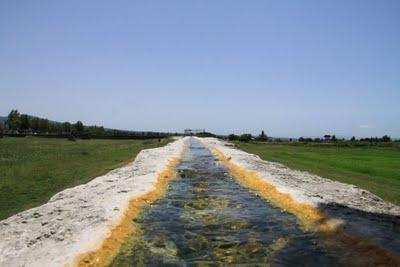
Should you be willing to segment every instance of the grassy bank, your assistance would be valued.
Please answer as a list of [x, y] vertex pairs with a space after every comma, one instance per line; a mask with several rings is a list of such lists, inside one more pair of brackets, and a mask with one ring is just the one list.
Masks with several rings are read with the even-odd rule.
[[18, 138], [6, 137], [0, 139], [0, 220], [20, 211], [37, 206], [46, 202], [52, 196], [63, 189], [87, 182], [93, 178], [125, 164], [132, 160], [142, 149], [165, 145], [169, 140], [164, 140], [160, 143], [156, 140], [79, 140], [74, 142], [63, 139], [58, 139], [31, 137]]
[[334, 180], [355, 185], [368, 190], [388, 201], [400, 205], [400, 147], [395, 145], [390, 146], [374, 145], [357, 146], [353, 145], [341, 145], [318, 143], [320, 144], [284, 143], [258, 143], [254, 142], [246, 143], [236, 142], [237, 147], [247, 152], [259, 155], [264, 160], [282, 163], [291, 168], [310, 172]]

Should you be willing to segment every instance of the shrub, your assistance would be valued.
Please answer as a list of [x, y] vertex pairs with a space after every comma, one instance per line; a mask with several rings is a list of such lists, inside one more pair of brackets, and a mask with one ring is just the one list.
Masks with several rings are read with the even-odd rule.
[[262, 131], [260, 135], [255, 139], [258, 141], [266, 141], [268, 140], [268, 136], [266, 135], [264, 131]]
[[233, 141], [239, 140], [239, 136], [238, 136], [234, 134], [230, 134], [228, 137], [228, 140]]
[[384, 142], [390, 142], [391, 140], [391, 138], [387, 135], [385, 135], [380, 139]]
[[252, 140], [252, 135], [250, 134], [243, 134], [239, 137], [239, 141], [244, 142], [248, 142]]

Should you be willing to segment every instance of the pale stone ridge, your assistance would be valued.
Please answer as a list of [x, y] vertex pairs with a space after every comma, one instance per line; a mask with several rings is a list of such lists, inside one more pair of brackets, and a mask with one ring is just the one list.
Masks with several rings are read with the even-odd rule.
[[21, 212], [0, 222], [0, 266], [61, 266], [73, 264], [74, 259], [83, 252], [94, 249], [101, 245], [102, 241], [109, 235], [110, 229], [120, 221], [128, 204], [130, 199], [137, 197], [152, 190], [157, 178], [158, 173], [164, 169], [172, 158], [179, 157], [183, 150], [187, 138], [182, 138], [163, 147], [143, 150], [138, 154], [133, 162], [124, 167], [113, 170], [105, 175], [96, 178], [85, 184], [64, 190], [56, 194], [44, 205]]

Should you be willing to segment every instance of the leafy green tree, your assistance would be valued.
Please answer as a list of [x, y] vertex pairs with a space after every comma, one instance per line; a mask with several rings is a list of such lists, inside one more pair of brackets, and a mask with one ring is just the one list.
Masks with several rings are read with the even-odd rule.
[[49, 132], [52, 133], [56, 133], [60, 131], [61, 127], [58, 123], [49, 122], [48, 129]]
[[21, 124], [20, 125], [20, 129], [22, 130], [26, 130], [30, 129], [30, 125], [29, 116], [26, 114], [22, 114], [20, 117]]
[[8, 122], [7, 120], [8, 126], [11, 130], [16, 130], [20, 129], [21, 125], [21, 120], [20, 115], [18, 111], [19, 110], [11, 110], [8, 116]]
[[46, 119], [39, 119], [39, 131], [42, 133], [48, 132], [49, 130], [49, 121]]
[[333, 141], [337, 141], [335, 134], [334, 136], [333, 134], [331, 140]]
[[248, 142], [252, 140], [252, 135], [250, 134], [243, 134], [239, 137], [239, 141], [246, 142]]
[[390, 136], [386, 135], [385, 135], [380, 139], [384, 142], [390, 142], [391, 140]]
[[260, 135], [256, 138], [258, 141], [267, 141], [268, 139], [268, 138], [264, 131], [262, 131]]
[[101, 127], [94, 125], [96, 126], [91, 126], [87, 127], [87, 129], [88, 133], [92, 136], [101, 136], [105, 134], [105, 132], [104, 127], [100, 126]]
[[79, 134], [83, 133], [84, 129], [84, 126], [82, 122], [81, 121], [77, 121], [74, 126], [75, 131]]
[[65, 132], [71, 132], [71, 124], [68, 122], [63, 122], [61, 128], [62, 126], [62, 131]]
[[38, 118], [34, 117], [36, 118], [31, 118], [30, 121], [30, 126], [32, 130], [36, 132], [37, 131], [39, 130], [39, 118]]
[[355, 136], [351, 136], [353, 137], [349, 140], [353, 142], [357, 140], [356, 139]]
[[228, 140], [233, 141], [239, 140], [239, 136], [238, 136], [234, 134], [230, 134], [228, 137]]

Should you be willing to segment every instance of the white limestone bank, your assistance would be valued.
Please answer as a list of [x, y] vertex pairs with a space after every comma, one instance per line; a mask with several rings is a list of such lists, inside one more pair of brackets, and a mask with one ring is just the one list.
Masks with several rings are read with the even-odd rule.
[[138, 154], [134, 162], [124, 167], [111, 171], [107, 174], [96, 178], [86, 184], [67, 189], [55, 195], [44, 205], [22, 212], [0, 222], [0, 266], [61, 266], [72, 264], [76, 257], [83, 252], [94, 249], [110, 234], [110, 229], [120, 221], [128, 204], [130, 199], [138, 197], [152, 190], [157, 180], [157, 176], [167, 165], [170, 160], [180, 156], [185, 146], [186, 138], [178, 140], [163, 147], [143, 150]]
[[385, 201], [368, 191], [353, 185], [343, 183], [324, 178], [302, 171], [298, 171], [290, 169], [282, 164], [262, 160], [256, 155], [250, 154], [235, 148], [232, 144], [213, 138], [201, 138], [200, 141], [211, 150], [216, 149], [223, 153], [233, 163], [249, 171], [255, 172], [266, 182], [274, 186], [282, 193], [288, 193], [297, 202], [308, 204], [319, 208], [327, 212], [330, 217], [342, 222], [343, 227], [350, 233], [370, 240], [400, 255], [400, 207]]

